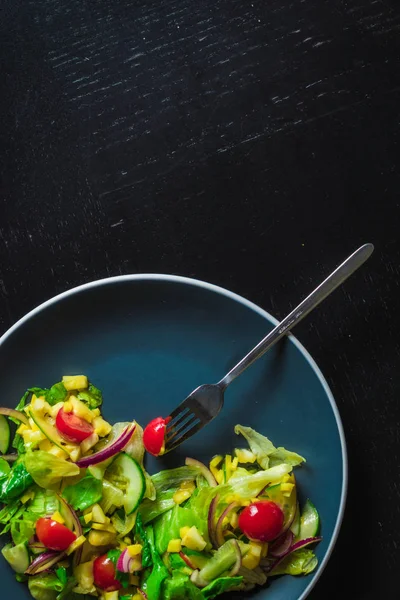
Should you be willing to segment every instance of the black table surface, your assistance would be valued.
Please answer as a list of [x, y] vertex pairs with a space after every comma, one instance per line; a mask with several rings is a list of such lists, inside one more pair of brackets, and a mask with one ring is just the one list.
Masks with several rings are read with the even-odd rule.
[[389, 0], [268, 0], [125, 0], [1, 0], [1, 72], [0, 329], [2, 333], [28, 310], [59, 292], [88, 281], [118, 274], [150, 272], [182, 274], [219, 284], [248, 298], [280, 318], [362, 242], [374, 242], [376, 250], [366, 265], [295, 330], [297, 335], [319, 364], [334, 393], [343, 421], [349, 452], [349, 493], [344, 523], [333, 556], [310, 598], [393, 599], [400, 598], [400, 442], [399, 244], [400, 5]]

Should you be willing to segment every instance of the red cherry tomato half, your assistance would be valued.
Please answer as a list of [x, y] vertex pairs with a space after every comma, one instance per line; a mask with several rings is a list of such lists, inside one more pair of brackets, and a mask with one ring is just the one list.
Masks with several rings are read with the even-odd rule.
[[93, 564], [94, 585], [107, 592], [117, 591], [122, 587], [121, 583], [116, 578], [116, 569], [111, 559], [105, 554], [96, 558]]
[[275, 539], [281, 532], [284, 520], [284, 514], [280, 507], [275, 503], [271, 501], [259, 501], [251, 504], [243, 510], [239, 517], [239, 527], [249, 539], [265, 542], [269, 542]]
[[65, 412], [62, 407], [58, 412], [56, 419], [56, 426], [60, 434], [67, 439], [78, 443], [82, 442], [92, 434], [94, 430], [93, 426], [87, 421], [71, 412]]
[[158, 456], [163, 453], [165, 436], [166, 426], [171, 419], [169, 416], [165, 419], [161, 417], [157, 417], [148, 424], [144, 430], [143, 437], [143, 442], [146, 449], [149, 453], [155, 456]]
[[40, 542], [48, 549], [59, 551], [65, 551], [76, 539], [76, 535], [64, 525], [48, 517], [38, 518], [36, 525], [36, 534]]

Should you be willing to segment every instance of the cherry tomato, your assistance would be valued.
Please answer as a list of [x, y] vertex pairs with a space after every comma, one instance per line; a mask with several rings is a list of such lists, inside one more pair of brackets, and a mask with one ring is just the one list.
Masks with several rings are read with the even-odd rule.
[[164, 445], [166, 426], [171, 419], [169, 416], [165, 419], [161, 417], [157, 417], [148, 424], [144, 430], [143, 437], [143, 442], [146, 449], [151, 455], [158, 456], [164, 453]]
[[76, 539], [76, 535], [64, 525], [48, 517], [38, 518], [36, 525], [36, 534], [40, 542], [48, 549], [59, 551], [65, 551]]
[[122, 587], [121, 583], [116, 578], [116, 569], [111, 559], [105, 554], [95, 559], [93, 565], [94, 585], [107, 592], [117, 591]]
[[90, 436], [94, 430], [93, 426], [87, 421], [71, 412], [65, 412], [62, 407], [58, 412], [56, 419], [56, 426], [61, 435], [70, 441], [80, 443]]
[[259, 501], [251, 504], [244, 508], [239, 517], [239, 527], [249, 539], [265, 542], [269, 542], [275, 539], [280, 533], [282, 529], [284, 518], [283, 512], [277, 504], [271, 501]]

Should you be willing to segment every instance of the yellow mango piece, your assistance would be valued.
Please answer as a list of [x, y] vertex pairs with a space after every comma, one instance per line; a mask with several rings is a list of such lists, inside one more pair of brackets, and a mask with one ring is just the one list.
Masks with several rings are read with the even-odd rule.
[[89, 543], [93, 546], [101, 546], [114, 545], [116, 542], [116, 535], [109, 532], [92, 530], [89, 532], [88, 539]]
[[222, 455], [215, 455], [210, 462], [210, 468], [219, 466], [223, 459]]
[[189, 530], [182, 538], [182, 546], [186, 546], [187, 548], [201, 552], [206, 546], [206, 542], [200, 533], [194, 525]]
[[84, 544], [86, 540], [85, 536], [81, 535], [67, 548], [66, 553], [68, 555], [72, 554], [75, 550]]
[[91, 508], [93, 520], [94, 522], [103, 524], [107, 524], [111, 521], [110, 520], [104, 513], [102, 509], [99, 504], [94, 504]]
[[180, 537], [182, 538], [189, 532], [190, 528], [191, 527], [186, 526], [181, 528], [180, 529]]
[[180, 485], [180, 489], [189, 491], [191, 494], [195, 489], [196, 487], [194, 482], [192, 481], [183, 481]]
[[242, 566], [246, 567], [247, 569], [252, 570], [256, 568], [259, 564], [260, 560], [260, 557], [255, 556], [250, 552], [248, 552], [242, 559]]
[[62, 516], [59, 512], [60, 511], [56, 511], [52, 516], [51, 518], [55, 521], [56, 521], [61, 524], [64, 524], [65, 522], [64, 518]]
[[191, 494], [192, 493], [187, 490], [183, 490], [179, 489], [173, 496], [173, 501], [178, 505], [182, 503], [189, 498], [190, 498]]
[[173, 539], [175, 540], [170, 540], [168, 544], [167, 551], [171, 553], [178, 553], [180, 552], [182, 548], [182, 544], [180, 539]]
[[112, 428], [112, 426], [100, 416], [94, 418], [92, 423], [94, 428], [95, 433], [100, 437], [104, 437], [108, 435], [110, 432]]
[[65, 375], [67, 376], [63, 376], [62, 381], [66, 390], [68, 391], [77, 390], [82, 390], [87, 389], [88, 385], [88, 378], [84, 375], [77, 375], [69, 376]]
[[142, 545], [140, 544], [131, 544], [133, 545], [129, 545], [127, 548], [129, 554], [132, 558], [136, 556], [142, 552]]

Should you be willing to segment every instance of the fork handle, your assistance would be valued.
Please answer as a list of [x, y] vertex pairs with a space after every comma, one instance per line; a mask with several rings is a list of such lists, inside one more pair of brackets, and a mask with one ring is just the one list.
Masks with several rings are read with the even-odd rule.
[[351, 255], [339, 266], [308, 296], [293, 310], [263, 339], [235, 366], [234, 366], [217, 385], [224, 390], [230, 383], [259, 358], [277, 342], [318, 305], [362, 265], [367, 260], [374, 250], [374, 246], [368, 242], [362, 246]]

